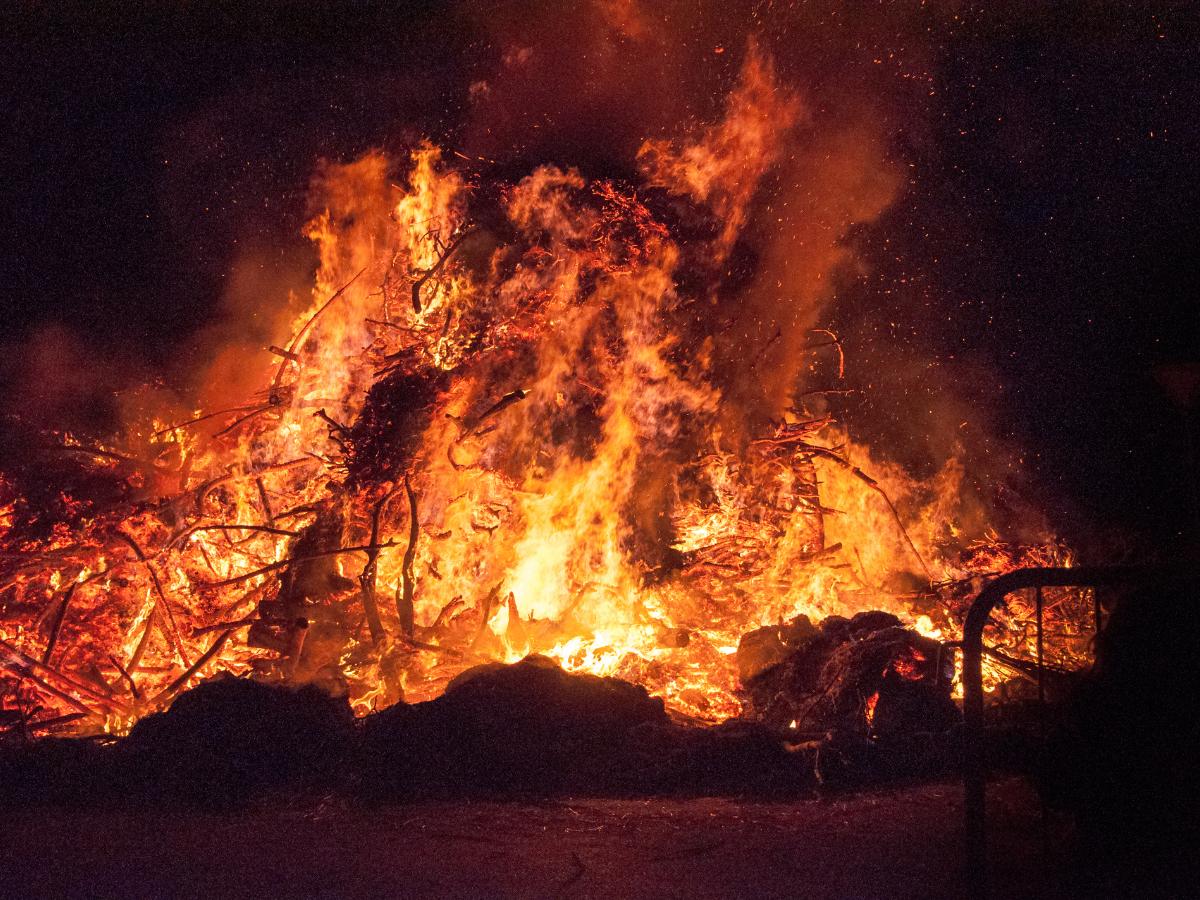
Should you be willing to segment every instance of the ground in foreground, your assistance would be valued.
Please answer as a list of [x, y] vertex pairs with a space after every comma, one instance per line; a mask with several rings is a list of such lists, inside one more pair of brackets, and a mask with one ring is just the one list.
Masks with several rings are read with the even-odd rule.
[[[844, 797], [770, 803], [715, 799], [665, 800], [567, 800], [538, 803], [428, 803], [367, 808], [337, 801], [283, 804], [223, 815], [147, 810], [33, 810], [9, 815], [0, 860], [8, 892], [23, 897], [535, 897], [953, 897], [963, 895], [961, 786], [946, 781]], [[1036, 795], [1026, 783], [1012, 778], [991, 785], [993, 884], [1001, 897], [1068, 896], [1080, 886], [1066, 860], [1064, 834], [1052, 822], [1046, 850]]]

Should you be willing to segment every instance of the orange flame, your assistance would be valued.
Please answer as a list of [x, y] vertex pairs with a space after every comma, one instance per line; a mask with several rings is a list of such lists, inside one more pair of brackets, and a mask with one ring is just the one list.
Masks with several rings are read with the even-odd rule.
[[[721, 431], [731, 414], [712, 376], [711, 334], [688, 340], [707, 296], [687, 296], [679, 284], [686, 246], [634, 188], [547, 166], [500, 190], [492, 222], [472, 218], [479, 189], [427, 143], [411, 153], [402, 187], [391, 183], [389, 160], [376, 153], [323, 173], [324, 210], [307, 227], [321, 258], [311, 303], [296, 315], [257, 393], [231, 409], [136, 423], [120, 447], [72, 448], [131, 487], [125, 499], [97, 512], [77, 509], [47, 536], [29, 540], [15, 525], [21, 498], [0, 481], [0, 532], [8, 557], [0, 650], [8, 670], [42, 685], [49, 708], [85, 710], [90, 726], [119, 731], [199, 677], [219, 670], [322, 683], [348, 693], [358, 711], [435, 696], [453, 675], [476, 662], [545, 653], [570, 670], [622, 676], [646, 685], [680, 713], [711, 721], [738, 714], [735, 650], [747, 630], [793, 618], [884, 608], [931, 636], [953, 638], [973, 578], [1032, 561], [1063, 561], [1060, 548], [1018, 548], [958, 521], [955, 460], [934, 483], [917, 483], [827, 418], [793, 407], [770, 434], [733, 437]], [[802, 114], [800, 102], [777, 84], [769, 58], [752, 51], [725, 118], [686, 143], [648, 142], [639, 155], [648, 185], [691, 198], [721, 224], [699, 249], [720, 266], [750, 219], [752, 200]], [[1028, 609], [1010, 609], [1000, 627], [1011, 653], [1031, 652]], [[1085, 641], [1081, 600], [1063, 595], [1051, 606], [1068, 635]]]

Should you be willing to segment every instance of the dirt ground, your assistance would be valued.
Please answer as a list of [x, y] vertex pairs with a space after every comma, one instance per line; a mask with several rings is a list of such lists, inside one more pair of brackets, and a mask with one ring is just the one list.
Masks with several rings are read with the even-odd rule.
[[[938, 898], [962, 896], [961, 786], [948, 781], [839, 798], [772, 803], [725, 800], [568, 800], [540, 803], [433, 803], [375, 808], [312, 801], [223, 815], [134, 811], [39, 810], [7, 815], [0, 855], [0, 895], [12, 897], [329, 897], [649, 898], [684, 897]], [[1069, 896], [1063, 834], [1053, 823], [1046, 857], [1038, 803], [1031, 789], [1018, 779], [993, 784], [990, 805], [996, 895], [1007, 897]]]

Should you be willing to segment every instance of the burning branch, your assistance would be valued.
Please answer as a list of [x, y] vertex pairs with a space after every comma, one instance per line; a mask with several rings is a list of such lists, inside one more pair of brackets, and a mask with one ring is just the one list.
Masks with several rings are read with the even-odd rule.
[[351, 439], [351, 432], [348, 427], [338, 422], [326, 413], [325, 408], [320, 408], [313, 414], [328, 425], [327, 435], [329, 440], [336, 445], [343, 458], [348, 459], [352, 452]]
[[234, 407], [200, 415], [196, 417], [155, 431], [153, 436], [158, 437], [169, 433], [178, 429], [190, 427], [205, 421], [221, 416], [237, 413], [256, 412], [270, 406], [265, 407], [261, 404], [253, 404]]
[[216, 433], [215, 438], [220, 438], [234, 431], [242, 425], [275, 408], [283, 405], [283, 400], [274, 398], [266, 403], [253, 408], [244, 415], [236, 419], [227, 426]]
[[199, 533], [209, 531], [217, 531], [228, 532], [245, 531], [282, 536], [294, 537], [299, 535], [300, 531], [250, 523], [234, 523], [230, 524], [212, 524], [195, 526], [187, 529], [168, 541], [167, 547], [179, 547], [192, 536]]
[[368, 552], [373, 549], [378, 549], [396, 546], [395, 542], [390, 541], [379, 544], [368, 544], [337, 548], [332, 550], [313, 553], [281, 560], [247, 573], [216, 582], [200, 583], [201, 588], [213, 590], [218, 589], [245, 582], [261, 575], [287, 567], [296, 563], [354, 552]]
[[111, 653], [108, 657], [110, 662], [118, 672], [129, 688], [131, 694], [135, 700], [141, 700], [141, 694], [131, 674]]
[[899, 530], [912, 554], [921, 567], [929, 583], [933, 583], [933, 576], [910, 536], [895, 506], [882, 486], [861, 469], [830, 449], [805, 445], [804, 450], [807, 454], [830, 460], [841, 466], [881, 496], [888, 508]]
[[419, 534], [419, 525], [417, 499], [411, 487], [407, 472], [404, 477], [404, 485], [409, 505], [409, 514], [410, 522], [408, 544], [403, 558], [402, 571], [402, 592], [397, 595], [397, 611], [402, 630], [406, 637], [411, 639], [415, 629], [414, 602], [415, 587], [413, 572], [416, 544]]
[[0, 638], [0, 650], [9, 657], [3, 664], [7, 667], [16, 666], [33, 674], [40, 673], [47, 677], [41, 680], [57, 681], [67, 689], [83, 696], [107, 709], [118, 712], [126, 711], [123, 705], [110, 695], [106, 695], [63, 673], [28, 656], [4, 640]]
[[151, 706], [159, 706], [164, 704], [174, 697], [186, 684], [196, 674], [218, 653], [236, 629], [230, 628], [221, 633], [204, 653], [183, 673], [166, 688], [152, 698], [150, 702]]
[[56, 608], [47, 643], [42, 659], [42, 664], [49, 665], [55, 648], [73, 595], [79, 581], [74, 581], [63, 595]]
[[460, 232], [453, 240], [433, 266], [422, 274], [420, 278], [414, 281], [412, 288], [412, 304], [414, 312], [418, 313], [422, 312], [421, 297], [421, 289], [431, 278], [435, 277], [466, 238], [472, 234], [475, 229], [469, 228]]
[[155, 610], [165, 637], [177, 654], [185, 667], [189, 664], [173, 613], [156, 571], [136, 541], [123, 531], [117, 530], [116, 535], [125, 541], [134, 551], [138, 559], [145, 567], [150, 575], [156, 598]]
[[367, 562], [359, 577], [362, 601], [373, 643], [378, 644], [386, 637], [386, 631], [382, 623], [378, 608], [376, 594], [376, 577], [379, 548], [379, 532], [382, 513], [388, 503], [398, 490], [398, 485], [393, 485], [375, 505], [373, 510], [369, 549], [367, 553]]
[[291, 361], [298, 360], [295, 364], [299, 366], [297, 350], [305, 335], [315, 322], [329, 307], [336, 300], [366, 271], [365, 266], [339, 289], [320, 307], [315, 311], [288, 344], [282, 360], [272, 381], [269, 394], [271, 405], [281, 405], [280, 394], [280, 387], [285, 369]]

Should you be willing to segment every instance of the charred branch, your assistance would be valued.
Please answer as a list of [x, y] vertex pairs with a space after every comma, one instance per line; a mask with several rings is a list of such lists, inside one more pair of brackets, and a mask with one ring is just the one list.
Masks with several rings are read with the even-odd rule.
[[367, 552], [367, 562], [359, 577], [361, 598], [373, 644], [378, 644], [386, 638], [386, 632], [381, 619], [377, 601], [376, 588], [377, 566], [379, 551], [379, 537], [382, 514], [388, 503], [396, 493], [399, 486], [394, 484], [374, 505], [371, 519], [370, 548]]
[[151, 699], [151, 706], [158, 706], [167, 702], [218, 653], [236, 629], [230, 628], [220, 634], [202, 655], [165, 689]]
[[158, 616], [160, 626], [165, 636], [185, 667], [190, 665], [171, 607], [156, 570], [143, 551], [137, 541], [126, 533], [119, 530], [115, 533], [133, 549], [139, 561], [143, 564], [150, 576], [154, 588], [156, 600], [154, 615]]
[[55, 609], [46, 648], [43, 654], [42, 663], [48, 666], [52, 661], [52, 657], [58, 641], [67, 612], [78, 583], [77, 581], [71, 584], [61, 598]]
[[369, 544], [344, 547], [308, 554], [279, 561], [246, 573], [216, 582], [203, 583], [199, 586], [206, 589], [218, 589], [241, 583], [271, 572], [286, 568], [297, 563], [354, 552], [369, 552], [372, 548], [378, 549], [396, 546], [396, 542], [389, 541], [376, 545]]
[[412, 638], [415, 626], [414, 605], [415, 588], [413, 569], [417, 541], [419, 534], [419, 524], [417, 498], [412, 488], [407, 472], [404, 477], [404, 486], [409, 505], [409, 531], [408, 542], [402, 565], [402, 589], [397, 599], [397, 609], [402, 631], [408, 638]]
[[478, 416], [464, 423], [464, 437], [476, 434], [484, 422], [527, 397], [530, 393], [523, 389], [518, 389], [508, 393]]
[[919, 564], [928, 581], [932, 584], [933, 576], [919, 551], [916, 547], [891, 499], [881, 485], [862, 470], [835, 452], [826, 448], [804, 445], [804, 453], [832, 461], [844, 468], [878, 494], [886, 504], [902, 536], [913, 556]]
[[452, 241], [432, 267], [422, 273], [418, 279], [414, 282], [411, 290], [413, 311], [417, 313], [422, 312], [421, 297], [421, 290], [428, 281], [436, 276], [467, 237], [473, 233], [473, 229], [469, 228], [460, 232]]
[[[309, 318], [288, 344], [283, 358], [272, 381], [269, 397], [272, 404], [282, 404], [282, 397], [281, 388], [283, 376], [288, 366], [294, 359], [298, 359], [297, 351], [305, 336], [316, 321], [329, 307], [350, 288], [367, 269], [364, 267], [324, 302]], [[294, 365], [300, 366], [298, 360]]]

